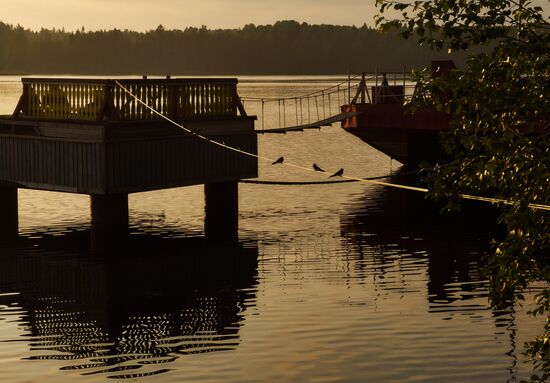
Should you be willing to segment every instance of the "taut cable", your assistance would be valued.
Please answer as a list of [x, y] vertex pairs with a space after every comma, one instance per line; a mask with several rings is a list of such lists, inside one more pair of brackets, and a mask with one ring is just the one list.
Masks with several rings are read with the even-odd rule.
[[[144, 102], [125, 87], [117, 80], [114, 82], [123, 90], [141, 104], [165, 120], [194, 136], [218, 146], [244, 155], [268, 162], [273, 163], [276, 159], [248, 152], [228, 145], [222, 142], [213, 140], [201, 134], [191, 130], [164, 115]], [[425, 188], [396, 184], [380, 181], [349, 176], [343, 175], [339, 175], [342, 178], [359, 182], [374, 184], [383, 186], [419, 192], [426, 193], [430, 190]], [[497, 198], [484, 197], [465, 194], [459, 194], [459, 198], [487, 202], [495, 204], [514, 205], [519, 205], [519, 202], [506, 200]], [[314, 173], [319, 173], [312, 168], [291, 163], [284, 161], [282, 165]], [[528, 207], [533, 209], [550, 211], [550, 205], [530, 203]]]

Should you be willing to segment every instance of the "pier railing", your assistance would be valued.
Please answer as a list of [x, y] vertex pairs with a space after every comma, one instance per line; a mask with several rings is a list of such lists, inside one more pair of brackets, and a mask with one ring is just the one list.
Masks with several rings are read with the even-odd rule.
[[[114, 80], [84, 79], [23, 78], [23, 92], [13, 117], [40, 119], [83, 121], [123, 121], [160, 120], [160, 116], [138, 101], [118, 85]], [[201, 119], [231, 117], [237, 116], [237, 110], [243, 112], [237, 93], [237, 79], [148, 79], [130, 80], [126, 79], [117, 81], [147, 105], [167, 117], [174, 119]]]

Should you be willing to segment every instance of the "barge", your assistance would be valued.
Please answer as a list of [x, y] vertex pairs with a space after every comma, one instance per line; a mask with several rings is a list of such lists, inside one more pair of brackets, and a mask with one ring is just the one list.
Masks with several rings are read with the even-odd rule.
[[[401, 85], [389, 84], [386, 74], [382, 73], [375, 78], [375, 84], [368, 89], [367, 81], [363, 75], [357, 94], [350, 103], [341, 106], [342, 113], [354, 113], [353, 117], [343, 120], [341, 125], [343, 129], [359, 138], [381, 152], [409, 167], [417, 167], [421, 161], [433, 162], [443, 157], [443, 153], [439, 141], [439, 133], [449, 129], [449, 118], [447, 114], [430, 109], [418, 110], [413, 113], [408, 112], [404, 103], [410, 89], [414, 89], [414, 85], [405, 83], [405, 75]], [[444, 75], [456, 67], [452, 61], [432, 61], [432, 76], [439, 76]]]

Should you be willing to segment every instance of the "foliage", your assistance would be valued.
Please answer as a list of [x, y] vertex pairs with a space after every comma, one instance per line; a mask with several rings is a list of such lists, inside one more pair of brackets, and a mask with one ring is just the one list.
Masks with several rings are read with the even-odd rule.
[[[497, 245], [489, 263], [490, 296], [493, 306], [505, 306], [517, 299], [523, 299], [522, 290], [535, 282], [543, 281], [545, 288], [536, 297], [536, 308], [532, 314], [548, 316], [550, 312], [550, 211], [529, 209], [529, 202], [550, 205], [550, 24], [542, 9], [525, 0], [443, 0], [404, 2], [376, 0], [381, 12], [376, 21], [382, 29], [397, 28], [401, 35], [437, 50], [449, 51], [460, 50], [474, 51], [468, 61], [465, 70], [453, 71], [447, 76], [431, 78], [419, 76], [419, 90], [412, 103], [416, 107], [434, 107], [451, 115], [451, 130], [442, 139], [449, 161], [429, 166], [427, 180], [433, 197], [450, 199], [449, 206], [456, 206], [459, 193], [493, 196], [518, 203], [512, 206], [503, 206], [499, 220], [507, 228], [507, 235]], [[550, 375], [550, 323], [548, 319], [543, 334], [527, 344], [526, 353], [532, 359], [537, 373], [530, 378], [534, 381], [546, 381]], [[396, 11], [399, 15], [395, 19], [385, 15]]]
[[410, 67], [419, 67], [435, 55], [430, 50], [399, 38], [396, 34], [388, 35], [366, 26], [311, 25], [294, 21], [284, 21], [269, 25], [247, 25], [241, 29], [226, 29], [210, 30], [205, 27], [180, 30], [170, 30], [161, 26], [145, 33], [123, 30], [66, 32], [62, 30], [47, 30], [33, 31], [0, 23], [0, 73], [18, 73], [125, 74], [155, 74], [159, 75], [198, 74], [220, 75], [237, 74], [342, 74], [351, 70], [356, 72], [373, 69], [378, 66], [387, 70], [402, 70], [404, 64]]

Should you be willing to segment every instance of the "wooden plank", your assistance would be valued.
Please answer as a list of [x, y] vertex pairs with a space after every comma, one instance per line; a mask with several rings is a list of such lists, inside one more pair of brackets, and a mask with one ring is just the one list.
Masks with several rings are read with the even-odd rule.
[[[76, 134], [73, 140], [38, 136], [20, 136], [0, 134], [0, 180], [20, 183], [23, 187], [84, 193], [132, 192], [218, 181], [234, 180], [254, 176], [257, 172], [257, 161], [219, 147], [187, 134], [155, 136], [153, 128], [150, 135], [135, 138], [119, 138], [110, 141], [102, 129], [120, 129], [118, 123], [108, 126], [89, 124], [98, 140], [88, 140], [87, 137]], [[253, 118], [205, 122], [199, 129], [216, 133], [213, 137], [243, 148], [251, 147], [255, 150], [256, 135], [253, 130]], [[64, 126], [56, 127], [52, 121], [51, 131], [64, 130]], [[128, 132], [134, 128], [129, 124]], [[234, 131], [228, 130], [233, 125]]]

